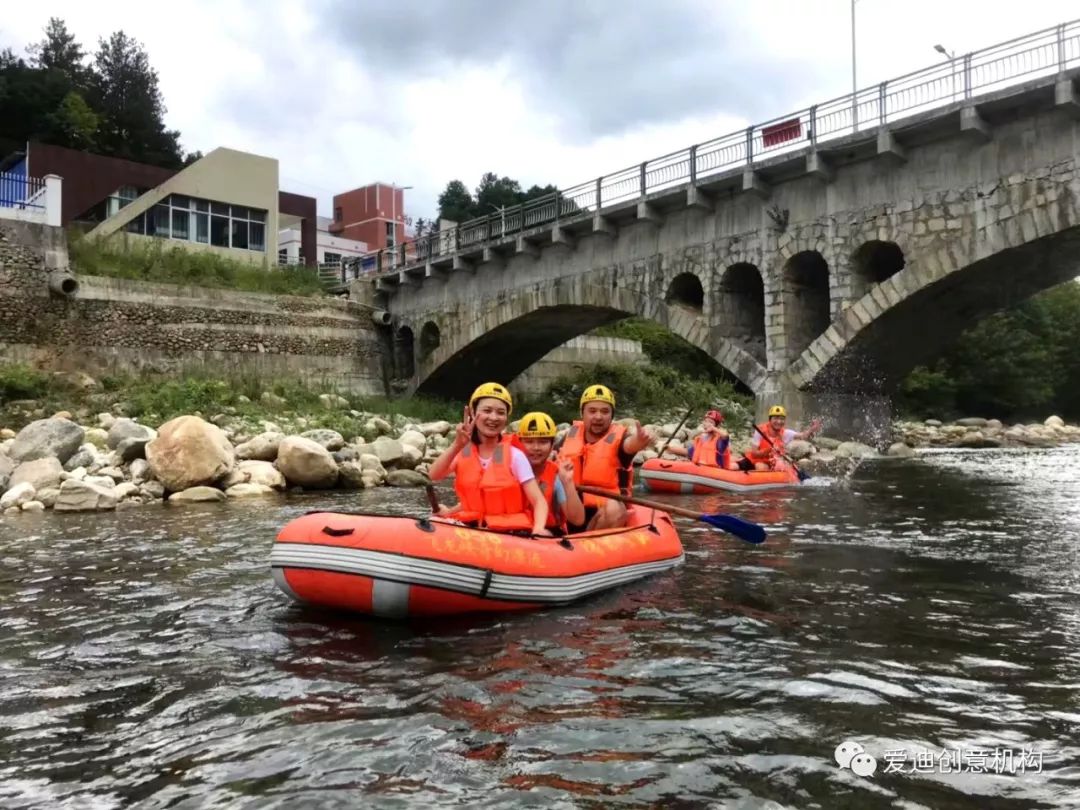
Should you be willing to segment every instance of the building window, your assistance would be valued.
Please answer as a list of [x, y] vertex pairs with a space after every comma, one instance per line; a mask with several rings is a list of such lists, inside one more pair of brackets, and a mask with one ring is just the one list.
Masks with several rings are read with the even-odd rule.
[[324, 253], [323, 263], [330, 264], [340, 264], [342, 259], [342, 254], [328, 251]]
[[266, 211], [193, 198], [182, 195], [170, 195], [143, 214], [132, 219], [124, 228], [129, 232], [231, 248], [258, 251], [266, 251]]
[[388, 221], [386, 224], [386, 243], [387, 247], [393, 247], [395, 244], [395, 223]]
[[338, 206], [334, 208], [334, 216], [333, 218], [335, 222], [342, 222], [342, 207]]
[[288, 258], [287, 249], [279, 249], [278, 254], [278, 265], [284, 265], [288, 264]]

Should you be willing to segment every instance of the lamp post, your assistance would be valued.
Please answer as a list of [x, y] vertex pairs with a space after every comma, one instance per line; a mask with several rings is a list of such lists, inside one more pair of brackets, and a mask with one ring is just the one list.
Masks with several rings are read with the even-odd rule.
[[[412, 186], [406, 186], [400, 187], [395, 184], [397, 183], [391, 183], [392, 195], [392, 216], [391, 218], [393, 226], [393, 240], [396, 244], [396, 227], [398, 223], [397, 219], [396, 200], [396, 190], [409, 190], [413, 188]], [[392, 247], [395, 245], [388, 245], [388, 247]]]
[[492, 203], [488, 203], [489, 208], [501, 214], [501, 224], [500, 237], [504, 236], [506, 232], [506, 219], [505, 214], [506, 206], [496, 206]]
[[934, 46], [934, 50], [945, 56], [950, 60], [951, 66], [952, 101], [955, 102], [956, 98], [956, 70], [955, 53], [949, 51], [939, 43]]

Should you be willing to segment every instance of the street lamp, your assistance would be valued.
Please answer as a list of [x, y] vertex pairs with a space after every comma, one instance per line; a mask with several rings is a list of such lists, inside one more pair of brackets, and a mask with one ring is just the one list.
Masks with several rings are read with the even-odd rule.
[[857, 131], [858, 127], [858, 109], [856, 67], [856, 23], [855, 6], [858, 0], [851, 0], [851, 29], [852, 51], [852, 106], [853, 132]]
[[934, 50], [950, 59], [951, 67], [952, 101], [955, 102], [956, 98], [956, 68], [955, 53], [948, 51], [942, 44], [934, 44]]

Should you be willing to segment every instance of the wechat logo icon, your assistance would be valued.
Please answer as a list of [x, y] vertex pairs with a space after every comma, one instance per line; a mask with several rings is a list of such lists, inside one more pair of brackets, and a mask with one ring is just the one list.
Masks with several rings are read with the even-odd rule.
[[861, 777], [871, 777], [877, 769], [877, 760], [871, 755], [866, 753], [862, 745], [849, 739], [837, 746], [834, 752], [834, 757], [840, 768], [849, 768], [852, 772]]

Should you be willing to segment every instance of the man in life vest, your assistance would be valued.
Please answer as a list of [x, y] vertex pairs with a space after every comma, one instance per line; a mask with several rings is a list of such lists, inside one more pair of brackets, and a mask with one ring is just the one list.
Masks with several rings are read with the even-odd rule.
[[520, 448], [517, 436], [503, 435], [512, 407], [512, 397], [505, 387], [496, 383], [484, 383], [474, 391], [464, 411], [463, 420], [457, 427], [454, 441], [431, 466], [428, 476], [435, 482], [453, 473], [455, 489], [461, 504], [455, 509], [442, 509], [439, 513], [465, 523], [502, 531], [530, 532], [535, 535], [552, 536], [547, 528], [548, 508], [528, 459]]
[[674, 447], [670, 446], [665, 451], [674, 455], [685, 457], [699, 465], [737, 471], [738, 465], [732, 462], [730, 448], [730, 437], [727, 431], [720, 426], [724, 419], [720, 411], [712, 409], [705, 414], [702, 425], [702, 432], [696, 437], [689, 448]]
[[[653, 436], [636, 421], [633, 430], [613, 423], [615, 398], [610, 388], [597, 384], [586, 387], [580, 399], [582, 420], [573, 422], [559, 449], [559, 461], [570, 460], [574, 466], [574, 485], [579, 486], [590, 486], [629, 494], [632, 486], [634, 456], [653, 442]], [[585, 510], [585, 524], [569, 525], [570, 532], [622, 527], [626, 525], [627, 509], [621, 502], [586, 494], [583, 499]]]
[[755, 426], [750, 448], [739, 462], [738, 467], [746, 472], [752, 469], [763, 471], [775, 469], [777, 457], [784, 454], [786, 445], [795, 440], [808, 440], [821, 429], [821, 419], [815, 419], [805, 431], [799, 432], [786, 427], [786, 409], [780, 405], [773, 405], [768, 412], [768, 423]]
[[566, 459], [558, 463], [550, 460], [557, 431], [554, 421], [548, 414], [541, 412], [531, 412], [521, 418], [517, 433], [548, 507], [547, 528], [557, 535], [565, 534], [568, 524], [585, 524], [585, 510], [573, 481], [574, 465]]

